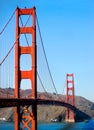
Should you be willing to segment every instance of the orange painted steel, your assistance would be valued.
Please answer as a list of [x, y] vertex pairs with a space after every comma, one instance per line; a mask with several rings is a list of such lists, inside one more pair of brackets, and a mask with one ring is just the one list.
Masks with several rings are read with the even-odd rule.
[[[74, 93], [74, 74], [67, 74], [66, 77], [66, 103], [68, 103], [72, 105], [73, 106], [75, 106], [75, 102]], [[69, 109], [70, 108], [66, 108], [66, 122], [75, 122], [75, 120], [74, 111]]]
[[[36, 65], [37, 64], [36, 61], [37, 61], [36, 58], [36, 10], [34, 6], [33, 8], [27, 9], [28, 8], [22, 9], [16, 8], [16, 36], [15, 53], [15, 94], [15, 98], [18, 99], [20, 98], [20, 84], [22, 79], [30, 79], [31, 81], [31, 88], [32, 86], [31, 97], [32, 99], [36, 99], [37, 97], [37, 86]], [[22, 119], [22, 123], [23, 125], [21, 129], [24, 130], [24, 128], [27, 128], [29, 130], [37, 130], [37, 104], [35, 103], [33, 104], [32, 105], [32, 113], [29, 111], [27, 106], [24, 107], [23, 112]], [[20, 70], [20, 58], [22, 54], [30, 54], [32, 58], [32, 69], [27, 71], [28, 70]], [[28, 27], [25, 25], [24, 27], [20, 27], [19, 24], [19, 19], [20, 15], [31, 15], [32, 19], [32, 26]], [[20, 34], [30, 34], [32, 35], [32, 39], [31, 44], [30, 46], [22, 46], [21, 47], [19, 37], [20, 39]], [[14, 108], [14, 112], [15, 130], [20, 130], [20, 105], [19, 105]]]

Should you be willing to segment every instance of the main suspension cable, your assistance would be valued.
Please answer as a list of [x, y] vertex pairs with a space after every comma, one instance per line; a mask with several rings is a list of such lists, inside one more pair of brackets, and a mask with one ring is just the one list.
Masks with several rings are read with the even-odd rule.
[[17, 40], [16, 40], [13, 45], [10, 49], [6, 55], [0, 63], [0, 67], [1, 66], [8, 56], [14, 47]]
[[39, 74], [37, 70], [37, 75], [40, 82], [43, 88], [47, 95], [47, 92], [43, 84]]
[[54, 81], [52, 77], [50, 69], [47, 58], [44, 46], [41, 33], [39, 24], [37, 14], [36, 15], [36, 20], [38, 28], [39, 33], [42, 46], [45, 58], [48, 69], [51, 80], [56, 93], [57, 94], [58, 94], [57, 89], [56, 89]]
[[0, 33], [0, 36], [2, 34], [10, 22], [14, 15], [16, 11], [17, 10], [15, 10], [5, 25]]
[[[0, 67], [1, 66], [8, 56], [14, 47], [16, 43], [20, 36], [21, 35], [19, 35], [16, 40], [15, 40], [13, 45], [10, 49], [6, 55], [0, 63]], [[23, 26], [24, 28], [27, 24], [30, 17], [31, 16], [29, 16], [24, 26]]]

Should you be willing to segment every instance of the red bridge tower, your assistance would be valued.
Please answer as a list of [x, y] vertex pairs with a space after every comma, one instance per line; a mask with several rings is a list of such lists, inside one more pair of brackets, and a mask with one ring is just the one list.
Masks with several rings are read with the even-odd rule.
[[[31, 98], [36, 99], [37, 97], [37, 89], [36, 68], [36, 17], [35, 6], [34, 8], [26, 9], [28, 8], [22, 9], [17, 8], [16, 11], [16, 35], [15, 52], [15, 98], [17, 99], [21, 98], [20, 95], [20, 88], [21, 80], [24, 79], [30, 79], [32, 88], [31, 94]], [[25, 106], [23, 109], [22, 116], [20, 113], [20, 106], [16, 106], [15, 109], [14, 119], [15, 123], [15, 130], [21, 130], [19, 129], [25, 130], [23, 129], [32, 130], [36, 130], [37, 128], [37, 104], [35, 103], [31, 106], [32, 112], [29, 111], [28, 106]], [[32, 60], [31, 67], [32, 65], [31, 70], [21, 70], [20, 67], [20, 56], [24, 54], [29, 54], [31, 56]], [[28, 26], [25, 24], [24, 26], [20, 26], [19, 24], [19, 20], [21, 15], [30, 15], [28, 16], [32, 17], [32, 22], [30, 26]], [[26, 36], [26, 34], [30, 34], [32, 36], [31, 45], [27, 46], [29, 45], [25, 46], [20, 44], [20, 35], [23, 34]], [[22, 119], [22, 124], [20, 127], [20, 122]]]
[[[68, 103], [74, 106], [75, 105], [74, 92], [74, 74], [67, 74], [66, 77], [66, 103]], [[66, 108], [66, 122], [75, 122], [74, 111], [73, 111], [68, 108]]]

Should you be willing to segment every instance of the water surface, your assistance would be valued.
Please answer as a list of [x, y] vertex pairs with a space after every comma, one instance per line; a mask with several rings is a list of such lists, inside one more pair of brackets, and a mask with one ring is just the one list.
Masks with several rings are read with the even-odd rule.
[[[94, 120], [89, 120], [89, 121], [77, 123], [72, 123], [74, 124], [70, 123], [38, 123], [38, 130], [94, 130]], [[8, 122], [0, 122], [0, 130], [14, 130], [14, 123]]]

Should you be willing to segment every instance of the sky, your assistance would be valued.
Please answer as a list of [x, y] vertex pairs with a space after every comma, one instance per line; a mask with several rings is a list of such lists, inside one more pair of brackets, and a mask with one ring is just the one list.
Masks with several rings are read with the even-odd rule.
[[41, 0], [12, 0], [14, 1], [8, 0], [0, 0], [0, 29], [1, 31], [3, 27], [17, 6], [19, 6], [19, 8], [23, 8], [25, 7], [30, 8], [34, 6], [35, 5], [36, 6], [36, 10], [39, 22], [42, 36], [46, 53], [49, 64], [53, 78], [57, 88], [58, 92], [62, 94], [64, 86], [66, 79], [66, 74], [69, 73], [74, 73], [75, 91], [75, 95], [83, 96], [84, 97], [94, 102], [94, 0]]

